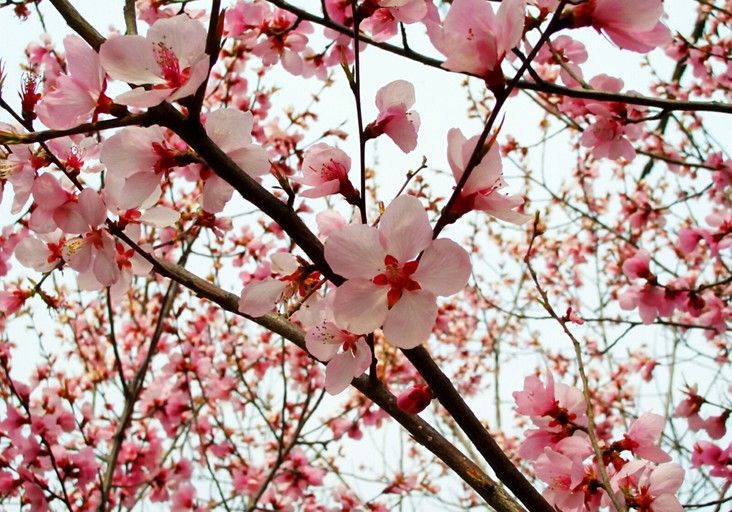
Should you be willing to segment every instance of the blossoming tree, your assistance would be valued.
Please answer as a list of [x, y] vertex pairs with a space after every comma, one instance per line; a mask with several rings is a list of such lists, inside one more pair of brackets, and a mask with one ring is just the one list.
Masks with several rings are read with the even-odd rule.
[[[115, 28], [97, 26], [68, 0], [7, 0], [0, 12], [29, 27], [53, 11], [65, 21], [66, 36], [29, 38], [24, 59], [7, 55], [0, 71], [0, 200], [3, 214], [0, 241], [0, 504], [31, 510], [395, 510], [407, 506], [424, 510], [634, 511], [726, 510], [732, 502], [732, 446], [725, 427], [732, 411], [729, 331], [732, 318], [732, 161], [728, 139], [732, 94], [732, 2], [719, 0], [673, 2], [679, 16], [668, 18], [662, 0], [231, 0], [110, 0], [102, 6], [117, 16]], [[429, 93], [431, 76], [457, 76], [451, 96], [467, 96], [461, 127], [435, 121], [446, 105], [418, 100]], [[363, 60], [370, 54], [390, 55], [405, 64], [400, 79], [388, 82]], [[590, 63], [600, 52], [622, 65], [624, 76], [593, 72]], [[302, 105], [289, 108], [279, 99], [283, 90]], [[24, 72], [21, 84], [7, 79], [19, 64]], [[323, 125], [335, 109], [347, 122]], [[379, 81], [375, 95], [363, 84]]]

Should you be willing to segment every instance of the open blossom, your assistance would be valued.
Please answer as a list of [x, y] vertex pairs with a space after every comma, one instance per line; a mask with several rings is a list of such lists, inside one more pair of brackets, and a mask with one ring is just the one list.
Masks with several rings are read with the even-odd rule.
[[[0, 152], [0, 203], [2, 202], [6, 183], [10, 183], [13, 187], [14, 198], [11, 208], [11, 213], [16, 214], [20, 212], [30, 196], [36, 173], [35, 171], [49, 163], [44, 159], [36, 156], [31, 145], [23, 144], [10, 144], [8, 153]], [[5, 132], [10, 138], [20, 130], [5, 123], [0, 123], [0, 136]]]
[[167, 144], [162, 130], [158, 125], [148, 127], [127, 127], [113, 135], [102, 144], [100, 160], [106, 167], [108, 172], [105, 187], [105, 195], [122, 210], [140, 207], [144, 203], [154, 194], [159, 195], [160, 179], [176, 164], [174, 152]]
[[[504, 195], [499, 192], [506, 184], [502, 177], [502, 164], [498, 146], [494, 143], [473, 170], [461, 192], [450, 213], [453, 217], [457, 218], [472, 210], [478, 210], [483, 211], [499, 219], [516, 224], [520, 224], [529, 220], [531, 216], [515, 211], [523, 205], [523, 199], [519, 196]], [[478, 135], [467, 141], [459, 129], [453, 128], [448, 133], [448, 159], [455, 181], [459, 182], [467, 166], [478, 140]]]
[[694, 444], [691, 461], [693, 467], [697, 468], [703, 465], [712, 466], [709, 469], [709, 475], [716, 477], [725, 478], [728, 482], [732, 481], [732, 464], [729, 463], [732, 461], [732, 444], [730, 444], [724, 450], [719, 446], [710, 442], [704, 441], [700, 441]]
[[240, 312], [255, 317], [261, 316], [274, 311], [279, 303], [293, 294], [303, 278], [307, 278], [301, 271], [300, 265], [296, 257], [289, 253], [275, 253], [270, 259], [272, 264], [265, 263], [262, 268], [262, 274], [247, 284], [241, 294], [238, 308]]
[[536, 375], [525, 377], [523, 389], [513, 393], [517, 414], [528, 415], [538, 428], [526, 430], [524, 439], [519, 450], [521, 457], [531, 461], [538, 458], [547, 447], [555, 451], [564, 446], [566, 454], [576, 456], [589, 448], [589, 442], [581, 430], [587, 423], [585, 400], [582, 393], [576, 388], [560, 383], [555, 384], [552, 374], [548, 372], [546, 386]]
[[352, 333], [364, 335], [382, 326], [387, 341], [400, 348], [413, 348], [427, 340], [437, 317], [436, 297], [452, 295], [464, 287], [470, 274], [471, 266], [467, 252], [455, 242], [445, 239], [432, 240], [432, 232], [426, 212], [415, 196], [399, 196], [386, 209], [377, 228], [365, 225], [351, 225], [331, 233], [325, 244], [325, 257], [334, 271], [348, 280], [335, 290], [334, 315], [337, 323]]
[[28, 268], [32, 268], [39, 272], [48, 272], [64, 261], [61, 250], [66, 240], [61, 231], [57, 229], [51, 233], [41, 234], [37, 237], [31, 235], [26, 237], [19, 243], [15, 249], [15, 256], [22, 265]]
[[308, 37], [313, 31], [313, 27], [309, 22], [299, 19], [293, 14], [283, 9], [275, 9], [273, 14], [265, 22], [261, 27], [262, 33], [266, 35], [252, 48], [252, 53], [260, 57], [264, 65], [273, 65], [280, 61], [284, 69], [295, 75], [302, 75], [305, 67], [303, 57], [307, 49]]
[[503, 0], [496, 14], [493, 10], [492, 3], [484, 0], [454, 0], [442, 24], [428, 21], [428, 35], [435, 48], [448, 58], [441, 66], [453, 71], [471, 73], [484, 78], [490, 83], [503, 83], [503, 76], [500, 69], [501, 61], [520, 41], [523, 33], [525, 4], [524, 0]]
[[[127, 127], [106, 140], [102, 146], [100, 159], [109, 171], [105, 192], [121, 210], [137, 208], [159, 194], [160, 182], [172, 168], [188, 164], [195, 161], [192, 154], [179, 150], [167, 141], [161, 127], [155, 125], [148, 127]], [[206, 132], [213, 142], [246, 173], [254, 178], [269, 172], [270, 164], [265, 150], [252, 142], [253, 115], [231, 107], [208, 113], [205, 124]], [[233, 195], [233, 188], [210, 169], [205, 166], [199, 173], [204, 183], [201, 201], [204, 209], [211, 214], [220, 212]]]
[[311, 354], [321, 361], [327, 361], [325, 384], [325, 388], [327, 392], [334, 395], [343, 391], [350, 383], [352, 379], [364, 373], [371, 363], [372, 355], [371, 351], [363, 336], [358, 336], [340, 328], [331, 321], [325, 320], [306, 331], [305, 339], [306, 347]]
[[627, 463], [611, 480], [611, 486], [619, 495], [621, 500], [624, 496], [627, 506], [650, 512], [682, 512], [683, 508], [675, 495], [683, 481], [685, 472], [681, 466], [675, 463], [667, 462], [656, 466], [644, 461], [634, 460]]
[[[361, 10], [366, 11], [362, 14], [368, 17], [361, 22], [361, 27], [369, 32], [375, 41], [384, 41], [397, 34], [399, 23], [409, 24], [418, 22], [427, 16], [429, 7], [426, 0], [371, 0], [362, 4]], [[350, 6], [350, 1], [345, 2]]]
[[0, 315], [10, 316], [22, 308], [26, 301], [31, 295], [31, 293], [27, 291], [18, 289], [19, 290], [0, 290]]
[[[632, 143], [642, 135], [642, 124], [628, 121], [640, 117], [641, 111], [630, 107], [626, 104], [621, 102], [600, 102], [591, 100], [582, 103], [585, 113], [592, 114], [594, 118], [584, 131], [580, 140], [581, 146], [593, 148], [592, 153], [595, 158], [605, 158], [616, 160], [622, 157], [630, 162], [635, 158], [636, 152]], [[621, 79], [602, 74], [590, 79], [589, 84], [595, 89], [606, 92], [620, 93], [624, 85]]]
[[667, 45], [673, 40], [670, 31], [660, 20], [664, 16], [663, 0], [591, 0], [576, 7], [573, 14], [574, 27], [591, 26], [598, 31], [602, 31], [616, 44], [621, 48], [642, 53], [646, 53], [657, 47]]
[[651, 413], [644, 413], [632, 423], [620, 444], [623, 448], [631, 451], [634, 455], [656, 463], [661, 463], [670, 461], [671, 457], [658, 446], [663, 430], [665, 420], [662, 416]]
[[653, 276], [650, 271], [649, 264], [650, 264], [651, 256], [649, 252], [645, 250], [638, 250], [634, 255], [623, 262], [622, 269], [626, 277], [631, 280], [636, 279], [651, 279]]
[[566, 35], [560, 35], [547, 44], [542, 46], [539, 51], [535, 59], [537, 63], [548, 65], [560, 65], [559, 75], [564, 83], [569, 86], [575, 87], [580, 85], [577, 80], [582, 79], [583, 74], [579, 65], [587, 61], [588, 55], [584, 44]]
[[563, 512], [583, 512], [589, 510], [598, 510], [601, 498], [601, 488], [597, 485], [590, 486], [590, 482], [598, 483], [594, 468], [585, 466], [579, 458], [571, 457], [559, 452], [546, 448], [544, 452], [537, 460], [534, 467], [537, 476], [547, 484], [547, 488], [542, 493], [548, 502]]
[[358, 193], [348, 178], [348, 174], [351, 164], [351, 160], [345, 152], [340, 149], [332, 147], [324, 143], [317, 143], [310, 147], [305, 153], [302, 164], [303, 176], [292, 180], [311, 187], [300, 192], [301, 196], [311, 198], [322, 197], [333, 194], [341, 194], [352, 203], [358, 199]]
[[99, 113], [108, 113], [112, 102], [104, 93], [106, 86], [105, 73], [101, 66], [99, 56], [83, 39], [76, 35], [69, 35], [64, 38], [64, 44], [68, 73], [59, 76], [51, 89], [46, 91], [36, 109], [39, 119], [48, 127], [54, 129], [68, 129], [96, 117]]
[[79, 280], [97, 282], [104, 287], [113, 285], [119, 279], [119, 268], [116, 262], [117, 253], [115, 240], [103, 227], [106, 217], [107, 209], [101, 197], [96, 191], [87, 188], [80, 193], [77, 202], [71, 204], [63, 211], [63, 215], [69, 218], [59, 225], [66, 233], [80, 233], [81, 237], [67, 240], [62, 250], [63, 257], [69, 266], [80, 273]]
[[75, 205], [78, 200], [77, 195], [63, 186], [52, 173], [44, 173], [34, 180], [32, 192], [36, 207], [33, 211], [29, 220], [29, 227], [37, 233], [49, 233], [54, 231], [58, 228], [67, 233], [77, 234], [83, 232], [87, 224]]
[[209, 63], [209, 59], [205, 51], [207, 32], [201, 23], [183, 14], [171, 18], [158, 20], [149, 29], [146, 36], [128, 35], [111, 38], [101, 45], [99, 53], [101, 64], [111, 78], [137, 85], [151, 84], [153, 88], [146, 90], [141, 87], [135, 88], [116, 97], [115, 102], [135, 107], [146, 108], [155, 106], [164, 101], [174, 101], [192, 95], [207, 76]]
[[420, 118], [417, 112], [408, 110], [414, 105], [415, 99], [414, 85], [404, 80], [396, 80], [379, 89], [376, 95], [376, 105], [379, 111], [379, 115], [375, 121], [366, 127], [366, 132], [369, 137], [375, 137], [382, 134], [386, 134], [399, 146], [401, 150], [407, 153], [415, 149], [417, 144], [417, 134], [420, 124]]

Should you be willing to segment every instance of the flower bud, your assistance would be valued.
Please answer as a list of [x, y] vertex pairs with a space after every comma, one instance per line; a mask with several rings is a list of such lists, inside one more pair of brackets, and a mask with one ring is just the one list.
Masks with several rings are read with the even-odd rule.
[[417, 414], [425, 409], [430, 403], [434, 396], [427, 385], [418, 385], [410, 388], [398, 396], [397, 401], [397, 405], [399, 409], [408, 414]]

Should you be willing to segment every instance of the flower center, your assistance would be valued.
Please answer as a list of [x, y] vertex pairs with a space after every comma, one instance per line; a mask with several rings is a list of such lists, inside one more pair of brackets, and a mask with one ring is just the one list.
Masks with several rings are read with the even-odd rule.
[[179, 61], [174, 52], [160, 42], [157, 47], [155, 53], [156, 60], [160, 67], [164, 78], [167, 82], [167, 85], [172, 88], [179, 88], [185, 83], [188, 77], [187, 76], [186, 70], [181, 71]]
[[74, 256], [85, 244], [85, 241], [81, 238], [77, 238], [66, 241], [63, 246], [62, 250], [64, 254], [64, 259], [68, 260]]
[[[329, 162], [323, 164], [320, 168], [319, 173], [320, 178], [325, 181], [329, 181], [337, 179], [341, 180], [347, 175], [345, 168], [341, 164], [336, 162], [332, 159], [330, 159]], [[317, 172], [314, 168], [313, 171]]]
[[421, 289], [419, 283], [411, 279], [411, 275], [417, 270], [418, 265], [418, 261], [414, 260], [401, 265], [395, 257], [388, 255], [384, 258], [385, 267], [385, 272], [376, 276], [372, 280], [373, 283], [381, 286], [389, 286], [390, 288], [387, 294], [388, 307], [390, 308], [394, 306], [402, 296], [404, 290], [413, 291]]
[[14, 173], [18, 166], [17, 162], [11, 162], [7, 160], [0, 160], [0, 180], [5, 180]]
[[163, 144], [156, 142], [152, 144], [152, 151], [158, 156], [158, 160], [154, 165], [154, 172], [157, 174], [162, 174], [171, 168], [177, 166], [176, 157], [175, 153]]

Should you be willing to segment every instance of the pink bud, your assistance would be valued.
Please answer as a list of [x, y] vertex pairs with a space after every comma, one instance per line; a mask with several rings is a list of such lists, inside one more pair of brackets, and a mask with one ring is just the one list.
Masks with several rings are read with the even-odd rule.
[[408, 414], [417, 414], [426, 408], [434, 397], [431, 391], [427, 385], [418, 385], [410, 388], [398, 396], [397, 401], [397, 405], [399, 409]]

